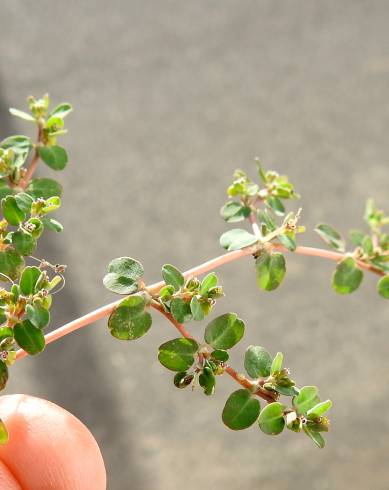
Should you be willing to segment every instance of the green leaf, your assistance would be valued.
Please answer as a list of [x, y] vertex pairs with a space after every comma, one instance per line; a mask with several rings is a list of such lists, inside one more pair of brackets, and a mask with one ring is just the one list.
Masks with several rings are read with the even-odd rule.
[[46, 163], [51, 169], [56, 170], [62, 170], [65, 168], [68, 161], [68, 158], [66, 150], [59, 146], [55, 145], [50, 147], [44, 146], [39, 148], [39, 154], [44, 163]]
[[124, 276], [120, 276], [114, 273], [108, 273], [103, 279], [103, 283], [106, 288], [111, 291], [116, 293], [125, 295], [134, 293], [138, 290], [138, 286], [137, 282], [129, 278]]
[[285, 213], [285, 208], [283, 204], [279, 198], [277, 197], [271, 196], [266, 199], [266, 204], [273, 210], [275, 214], [279, 216], [283, 216]]
[[161, 364], [168, 369], [174, 371], [185, 371], [191, 367], [194, 362], [194, 356], [199, 347], [196, 341], [192, 339], [182, 338], [179, 338], [166, 342], [159, 347], [159, 353], [158, 358]]
[[9, 224], [16, 226], [23, 222], [26, 217], [25, 213], [18, 207], [16, 200], [14, 196], [10, 195], [2, 199], [1, 204], [3, 216], [7, 220]]
[[377, 284], [377, 288], [378, 292], [383, 298], [388, 299], [389, 299], [389, 275], [386, 275], [379, 280]]
[[274, 402], [269, 404], [263, 408], [259, 416], [258, 422], [261, 430], [265, 433], [269, 435], [276, 435], [280, 434], [283, 430], [285, 426], [285, 421], [283, 413], [284, 408], [282, 404], [278, 402]]
[[[1, 306], [0, 309], [0, 324], [5, 323], [7, 320], [7, 315], [6, 315], [4, 306]], [[1, 334], [0, 336], [0, 343], [1, 341]]]
[[0, 330], [0, 342], [2, 342], [6, 339], [13, 339], [13, 329], [9, 327], [1, 327]]
[[173, 381], [175, 386], [180, 389], [185, 388], [191, 384], [194, 378], [194, 374], [189, 374], [186, 372], [178, 372], [174, 377]]
[[314, 386], [304, 386], [300, 391], [298, 395], [293, 398], [292, 403], [296, 410], [299, 415], [303, 415], [307, 413], [310, 409], [317, 405], [320, 401], [318, 394], [318, 388]]
[[22, 294], [27, 295], [25, 296], [31, 295], [35, 293], [35, 289], [39, 278], [40, 278], [42, 272], [38, 267], [34, 266], [27, 266], [23, 271], [20, 280], [20, 287]]
[[325, 224], [318, 224], [315, 229], [318, 234], [323, 240], [325, 242], [329, 245], [334, 249], [340, 252], [345, 252], [345, 243], [340, 234], [333, 228], [329, 225]]
[[270, 371], [272, 363], [272, 358], [268, 351], [262, 347], [258, 346], [250, 345], [245, 352], [244, 365], [247, 372], [254, 380], [260, 377], [266, 377], [270, 375]]
[[208, 292], [207, 296], [211, 299], [219, 299], [225, 296], [223, 289], [221, 286], [216, 286], [218, 287], [211, 288]]
[[205, 313], [203, 308], [197, 296], [193, 296], [190, 303], [190, 309], [193, 316], [193, 319], [197, 321], [201, 321], [205, 318]]
[[277, 384], [277, 385], [274, 386], [275, 391], [285, 396], [294, 396], [298, 395], [299, 391], [295, 386], [282, 386]]
[[42, 222], [39, 218], [30, 218], [26, 223], [28, 226], [33, 225], [33, 229], [28, 231], [32, 234], [34, 238], [38, 239], [41, 235], [44, 229]]
[[172, 285], [175, 289], [175, 291], [177, 291], [183, 286], [185, 281], [184, 277], [180, 271], [175, 267], [172, 265], [168, 264], [164, 264], [162, 267], [162, 276], [164, 280], [167, 285]]
[[47, 199], [54, 196], [61, 196], [62, 192], [62, 187], [59, 183], [52, 179], [44, 178], [38, 178], [31, 181], [26, 189], [26, 192], [35, 198], [40, 198]]
[[317, 404], [313, 407], [307, 411], [307, 416], [309, 417], [311, 416], [320, 417], [326, 413], [332, 406], [332, 404], [331, 400], [327, 400]]
[[111, 291], [120, 294], [130, 294], [136, 292], [138, 289], [138, 280], [144, 275], [144, 270], [141, 263], [129, 257], [121, 257], [113, 260], [109, 263], [108, 270], [108, 274], [103, 279], [104, 286]]
[[7, 383], [9, 375], [7, 365], [2, 361], [0, 361], [0, 390], [3, 390], [5, 387]]
[[44, 350], [45, 344], [45, 339], [43, 333], [41, 329], [36, 327], [28, 320], [25, 320], [20, 323], [16, 324], [14, 328], [14, 337], [19, 346], [29, 354], [34, 355], [39, 353]]
[[261, 225], [265, 227], [267, 232], [268, 232], [274, 231], [277, 227], [276, 223], [266, 210], [263, 210], [259, 209], [258, 212], [258, 217], [261, 224]]
[[233, 229], [224, 233], [220, 238], [220, 245], [224, 248], [230, 251], [241, 249], [252, 245], [258, 241], [258, 238], [254, 235], [242, 229]]
[[36, 119], [31, 115], [25, 112], [14, 108], [10, 108], [9, 111], [11, 114], [24, 120], [29, 121], [36, 122]]
[[7, 429], [5, 424], [3, 420], [0, 419], [0, 444], [3, 445], [7, 444], [9, 437]]
[[112, 260], [109, 264], [108, 269], [108, 273], [113, 273], [133, 279], [134, 281], [140, 279], [144, 273], [144, 269], [141, 263], [134, 259], [127, 257], [121, 257]]
[[228, 313], [220, 316], [211, 321], [206, 327], [204, 336], [205, 342], [212, 346], [215, 349], [224, 349], [222, 350], [230, 349], [240, 341], [244, 334], [244, 322], [240, 319], [239, 319], [235, 313]]
[[297, 246], [294, 236], [294, 234], [290, 233], [279, 234], [278, 238], [282, 245], [286, 247], [289, 251], [293, 252], [296, 250]]
[[211, 354], [211, 358], [214, 360], [222, 362], [227, 362], [229, 358], [229, 355], [227, 351], [219, 349], [215, 349]]
[[164, 301], [169, 301], [173, 295], [175, 291], [174, 287], [170, 285], [168, 285], [162, 287], [159, 292], [159, 297]]
[[10, 291], [11, 292], [11, 296], [10, 298], [11, 302], [15, 303], [19, 301], [18, 300], [20, 296], [21, 293], [19, 285], [15, 284], [13, 284]]
[[8, 186], [8, 184], [4, 181], [5, 180], [0, 178], [0, 199], [1, 199], [9, 195], [13, 195], [14, 194], [14, 190]]
[[262, 166], [258, 157], [254, 159], [258, 170], [258, 174], [261, 181], [265, 184], [267, 183], [267, 179], [266, 174]]
[[42, 220], [42, 222], [46, 228], [52, 231], [58, 232], [62, 232], [63, 231], [63, 227], [61, 223], [56, 220], [51, 218], [43, 217]]
[[65, 117], [71, 112], [72, 112], [73, 108], [69, 103], [61, 103], [50, 113], [50, 117], [54, 117], [63, 119]]
[[46, 200], [40, 212], [42, 214], [47, 214], [57, 210], [61, 205], [61, 201], [60, 197], [56, 196], [54, 196]]
[[24, 260], [19, 253], [11, 248], [7, 248], [6, 250], [0, 251], [0, 281], [8, 281], [1, 274], [8, 276], [11, 280], [15, 280], [19, 275], [24, 266]]
[[337, 266], [333, 276], [332, 284], [333, 288], [337, 293], [342, 294], [347, 294], [351, 293], [357, 289], [360, 285], [363, 278], [363, 271], [357, 268], [355, 260], [351, 257], [345, 257]]
[[250, 427], [258, 418], [260, 411], [260, 403], [258, 399], [254, 398], [252, 394], [246, 389], [239, 389], [231, 394], [227, 400], [222, 413], [222, 420], [227, 427], [233, 430], [241, 430]]
[[256, 260], [256, 275], [258, 287], [267, 291], [271, 291], [277, 288], [283, 280], [286, 272], [286, 266], [285, 259], [282, 253], [278, 252], [274, 252], [270, 254], [263, 250]]
[[361, 245], [364, 252], [367, 256], [370, 256], [374, 254], [374, 248], [372, 239], [370, 236], [366, 235], [363, 239]]
[[191, 321], [192, 317], [191, 308], [190, 303], [186, 302], [180, 298], [174, 298], [171, 302], [170, 308], [173, 316], [179, 323], [183, 323]]
[[270, 370], [272, 375], [281, 371], [283, 362], [283, 356], [282, 352], [277, 352], [277, 353], [272, 362]]
[[366, 235], [362, 232], [358, 230], [350, 230], [349, 235], [349, 237], [352, 242], [355, 246], [361, 246], [362, 244], [363, 239], [365, 236]]
[[15, 196], [16, 203], [19, 209], [25, 213], [30, 213], [33, 202], [34, 201], [32, 197], [26, 193], [22, 192], [18, 192]]
[[46, 327], [49, 323], [50, 319], [50, 315], [49, 311], [42, 306], [38, 304], [31, 305], [27, 303], [26, 308], [26, 315], [28, 320], [35, 326], [42, 329]]
[[229, 201], [221, 208], [220, 213], [221, 217], [227, 222], [232, 223], [242, 221], [250, 215], [251, 211], [249, 207], [245, 206], [238, 202], [234, 201]]
[[63, 130], [62, 132], [64, 126], [64, 122], [62, 118], [54, 116], [50, 116], [46, 122], [46, 130], [49, 134], [51, 136], [59, 135], [60, 134], [64, 134]]
[[145, 298], [141, 295], [132, 295], [120, 302], [111, 314], [108, 321], [108, 326], [112, 335], [119, 340], [135, 340], [146, 334], [150, 328], [152, 323], [152, 319], [149, 313], [144, 311], [145, 307]]
[[209, 367], [204, 367], [203, 371], [199, 376], [199, 384], [204, 390], [204, 394], [208, 396], [213, 395], [215, 390], [215, 386], [216, 382], [215, 377], [212, 371]]
[[206, 296], [210, 289], [211, 289], [217, 286], [218, 280], [218, 279], [215, 273], [210, 273], [202, 280], [199, 293], [202, 296]]
[[15, 150], [23, 153], [27, 153], [32, 147], [32, 144], [30, 138], [20, 135], [14, 135], [16, 136], [11, 136], [7, 138], [0, 142], [0, 147], [6, 149], [11, 148]]
[[318, 447], [322, 449], [325, 445], [325, 441], [323, 437], [319, 432], [315, 432], [311, 430], [305, 425], [303, 425], [303, 429], [305, 433]]
[[152, 318], [149, 312], [145, 312], [135, 318], [127, 320], [122, 317], [119, 321], [118, 315], [111, 315], [109, 324], [112, 335], [120, 340], [135, 340], [141, 337], [147, 333], [150, 328], [152, 324]]

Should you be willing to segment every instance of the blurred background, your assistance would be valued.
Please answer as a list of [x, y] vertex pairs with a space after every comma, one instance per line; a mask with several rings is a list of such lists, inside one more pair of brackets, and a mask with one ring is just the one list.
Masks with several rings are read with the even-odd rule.
[[[62, 235], [47, 234], [41, 257], [68, 265], [66, 290], [55, 298], [53, 328], [116, 298], [105, 290], [101, 281], [111, 258], [128, 254], [145, 264], [147, 283], [159, 281], [161, 264], [171, 262], [184, 270], [221, 253], [217, 238], [227, 229], [218, 214], [234, 169], [239, 166], [255, 177], [254, 156], [260, 156], [264, 166], [288, 174], [303, 198], [300, 203], [292, 202], [292, 209], [303, 206], [303, 223], [311, 230], [318, 221], [330, 223], [342, 231], [361, 226], [365, 200], [369, 195], [388, 211], [389, 100], [389, 3], [381, 1], [195, 1], [103, 0], [62, 2], [19, 0], [2, 0], [0, 8], [0, 138], [30, 129], [7, 113], [9, 105], [25, 110], [25, 97], [49, 92], [55, 104], [67, 99], [76, 109], [66, 122], [70, 132], [62, 141], [72, 160], [60, 178], [64, 184], [64, 205], [58, 216], [66, 228]], [[212, 315], [234, 310], [248, 322], [247, 335], [233, 353], [232, 364], [241, 370], [244, 350], [251, 343], [265, 345], [272, 353], [282, 350], [298, 384], [318, 384], [323, 398], [333, 398], [332, 429], [321, 452], [302, 434], [286, 433], [276, 438], [266, 437], [255, 428], [237, 433], [225, 429], [220, 418], [226, 398], [237, 386], [229, 379], [219, 379], [216, 396], [207, 399], [201, 391], [175, 390], [171, 374], [157, 363], [157, 346], [176, 335], [164, 318], [156, 318], [147, 337], [131, 344], [112, 339], [102, 321], [52, 344], [39, 358], [23, 360], [13, 368], [6, 393], [24, 392], [48, 399], [70, 410], [90, 428], [100, 445], [108, 472], [109, 490], [143, 490], [265, 488], [280, 490], [303, 487], [318, 490], [389, 488], [388, 450], [389, 446], [388, 389], [388, 305], [375, 292], [376, 277], [366, 276], [362, 287], [350, 297], [339, 297], [329, 287], [334, 264], [318, 259], [289, 255], [287, 278], [280, 289], [271, 294], [257, 291], [251, 259], [231, 263], [219, 273], [227, 294]], [[300, 238], [300, 244], [320, 246], [320, 240], [310, 231]]]

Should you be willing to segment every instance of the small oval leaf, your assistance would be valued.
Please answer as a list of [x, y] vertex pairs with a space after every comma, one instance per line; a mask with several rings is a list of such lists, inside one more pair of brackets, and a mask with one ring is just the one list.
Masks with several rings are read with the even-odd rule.
[[329, 225], [325, 224], [318, 224], [315, 229], [318, 234], [323, 240], [327, 244], [334, 249], [340, 252], [345, 252], [345, 243], [341, 236], [334, 228]]
[[320, 401], [318, 394], [318, 388], [315, 386], [305, 386], [300, 389], [299, 394], [293, 398], [292, 403], [296, 410], [299, 415], [305, 414], [312, 408], [317, 405]]
[[389, 299], [389, 275], [386, 275], [379, 280], [377, 284], [377, 288], [378, 292], [383, 298], [388, 299]]
[[258, 422], [261, 430], [265, 433], [269, 435], [276, 435], [280, 434], [283, 430], [285, 426], [285, 421], [283, 412], [284, 408], [282, 404], [278, 402], [274, 402], [269, 404], [263, 408], [259, 416]]
[[191, 367], [194, 362], [194, 356], [199, 347], [196, 341], [192, 339], [182, 338], [179, 338], [166, 342], [159, 347], [159, 351], [158, 358], [161, 364], [168, 369], [174, 371], [185, 371]]
[[230, 251], [241, 249], [252, 245], [258, 241], [257, 237], [243, 229], [233, 229], [224, 233], [220, 238], [220, 245], [224, 248]]
[[62, 170], [65, 168], [68, 161], [68, 158], [66, 150], [59, 146], [56, 145], [52, 146], [43, 146], [39, 148], [39, 154], [44, 163], [45, 163], [52, 169], [57, 171]]
[[140, 295], [132, 295], [120, 302], [116, 309], [112, 312], [108, 321], [108, 326], [112, 335], [119, 340], [135, 340], [146, 334], [150, 328], [152, 323], [152, 319], [150, 313], [144, 311], [145, 307], [145, 299]]
[[180, 271], [177, 268], [170, 264], [164, 264], [162, 268], [162, 276], [166, 284], [167, 285], [171, 285], [174, 287], [175, 291], [177, 291], [183, 286], [185, 281], [184, 277]]
[[270, 254], [264, 250], [256, 259], [256, 275], [258, 287], [267, 291], [271, 291], [277, 288], [283, 280], [286, 272], [286, 265], [284, 255], [279, 252], [274, 252]]
[[26, 189], [26, 192], [35, 198], [40, 198], [47, 199], [54, 196], [61, 196], [62, 192], [62, 187], [59, 183], [52, 179], [44, 178], [38, 178], [31, 181]]
[[282, 352], [277, 352], [277, 353], [272, 362], [270, 371], [273, 376], [276, 373], [281, 371], [282, 367], [283, 360], [283, 356]]
[[5, 249], [7, 250], [0, 251], [0, 281], [8, 281], [8, 279], [1, 274], [3, 274], [8, 277], [12, 280], [14, 280], [18, 277], [24, 266], [24, 260], [19, 253], [11, 248]]
[[16, 226], [23, 222], [26, 217], [25, 213], [18, 207], [16, 200], [14, 196], [10, 195], [2, 199], [1, 204], [3, 216], [7, 220], [9, 224]]
[[25, 320], [20, 323], [16, 324], [14, 328], [14, 337], [19, 346], [29, 354], [34, 355], [39, 353], [44, 350], [45, 344], [45, 339], [43, 333], [41, 329], [36, 327], [28, 320]]
[[35, 326], [42, 329], [46, 327], [49, 323], [50, 319], [50, 313], [47, 309], [42, 306], [38, 304], [31, 305], [27, 304], [26, 307], [26, 315], [28, 319]]
[[272, 363], [272, 358], [270, 354], [267, 350], [260, 346], [250, 345], [247, 349], [245, 354], [244, 363], [245, 368], [247, 372], [252, 378], [256, 379], [260, 377], [266, 377], [270, 375], [270, 371]]
[[193, 319], [197, 321], [201, 321], [204, 319], [205, 315], [204, 310], [197, 296], [193, 296], [190, 303], [190, 307], [193, 317]]
[[362, 281], [363, 277], [363, 271], [357, 268], [355, 260], [351, 257], [347, 257], [338, 264], [334, 273], [332, 282], [333, 288], [338, 294], [349, 294], [356, 290], [360, 285]]
[[211, 321], [206, 327], [204, 336], [205, 342], [212, 346], [215, 349], [221, 349], [225, 350], [231, 348], [240, 341], [244, 334], [244, 322], [240, 319], [239, 319], [235, 313], [228, 313], [220, 316]]
[[227, 427], [233, 430], [241, 430], [250, 427], [258, 418], [260, 411], [260, 403], [258, 399], [254, 398], [252, 394], [246, 389], [239, 389], [231, 394], [227, 400], [222, 413], [222, 420]]
[[310, 416], [322, 417], [320, 416], [324, 415], [332, 406], [332, 404], [331, 400], [327, 400], [317, 404], [313, 407], [307, 411], [308, 418]]
[[15, 249], [19, 254], [24, 256], [31, 255], [34, 251], [36, 247], [36, 240], [30, 233], [23, 230], [17, 230], [12, 235], [12, 244]]
[[22, 293], [27, 296], [34, 294], [36, 285], [42, 273], [42, 272], [38, 267], [34, 266], [27, 266], [23, 271], [21, 276], [20, 283], [20, 289]]
[[192, 318], [191, 305], [180, 298], [174, 298], [171, 302], [170, 306], [171, 312], [173, 316], [179, 323], [183, 323], [191, 321]]

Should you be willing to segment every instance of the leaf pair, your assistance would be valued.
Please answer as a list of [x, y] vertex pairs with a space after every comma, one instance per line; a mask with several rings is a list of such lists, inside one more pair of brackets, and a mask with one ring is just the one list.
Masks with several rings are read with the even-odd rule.
[[[220, 356], [224, 360], [229, 357], [223, 351], [231, 348], [238, 343], [243, 336], [244, 332], [244, 322], [234, 313], [227, 313], [216, 318], [207, 325], [204, 336], [205, 342], [218, 351], [216, 356]], [[162, 365], [173, 371], [185, 371], [191, 367], [194, 362], [196, 353], [199, 347], [198, 343], [194, 339], [178, 338], [164, 343], [159, 348], [159, 353], [158, 358]]]
[[104, 286], [111, 291], [120, 294], [132, 294], [138, 290], [138, 282], [145, 272], [141, 263], [129, 257], [120, 257], [122, 258], [117, 258], [111, 261], [108, 267], [108, 274], [103, 279]]

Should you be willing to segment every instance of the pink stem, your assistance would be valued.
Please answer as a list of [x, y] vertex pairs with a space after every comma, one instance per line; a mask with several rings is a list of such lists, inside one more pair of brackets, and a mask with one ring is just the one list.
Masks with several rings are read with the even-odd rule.
[[[122, 300], [120, 299], [95, 310], [77, 319], [72, 321], [49, 333], [45, 336], [46, 345], [78, 329], [88, 325], [104, 317], [109, 315]], [[243, 257], [251, 255], [258, 251], [257, 244], [237, 251], [232, 251], [210, 260], [185, 272], [184, 275], [187, 278], [191, 276], [200, 275]], [[294, 253], [304, 255], [324, 258], [335, 261], [341, 261], [346, 254], [309, 247], [299, 246]], [[383, 276], [384, 273], [370, 265], [360, 261], [356, 260], [359, 267]], [[162, 281], [150, 285], [146, 289], [151, 294], [155, 294], [166, 284]], [[271, 243], [272, 248], [285, 252], [289, 251], [281, 244]], [[23, 349], [17, 351], [16, 359], [21, 359], [28, 355]]]

